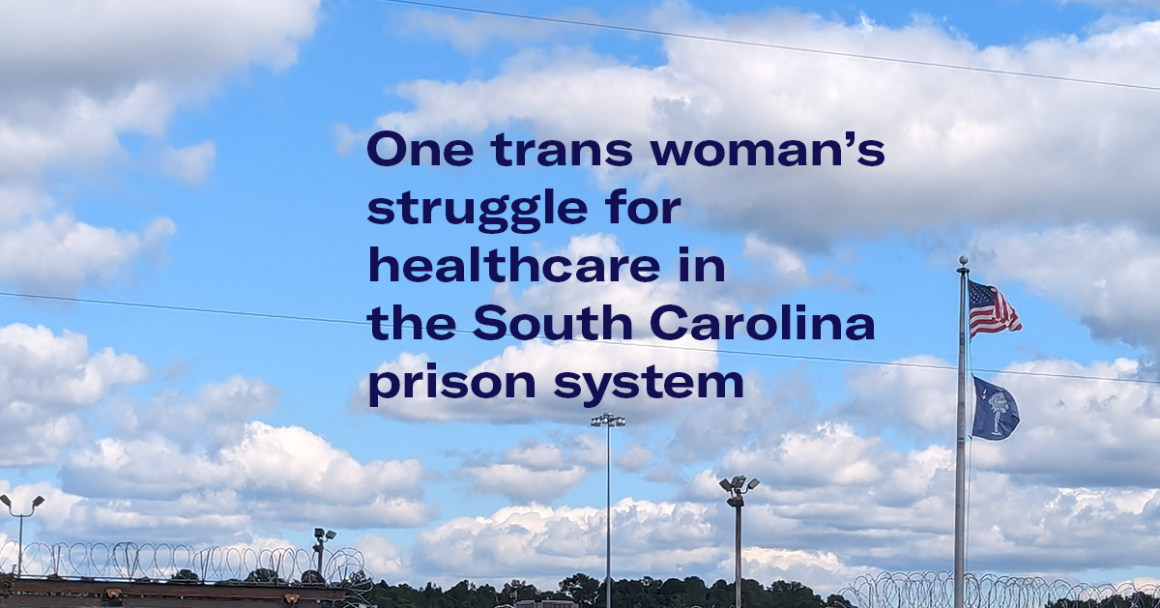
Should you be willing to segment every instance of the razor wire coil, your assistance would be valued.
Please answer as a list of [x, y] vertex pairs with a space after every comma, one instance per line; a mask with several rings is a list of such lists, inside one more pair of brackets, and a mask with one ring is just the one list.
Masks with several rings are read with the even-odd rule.
[[[1096, 585], [1058, 579], [1051, 580], [1032, 576], [1007, 576], [991, 574], [967, 574], [964, 583], [964, 608], [1160, 608], [1160, 591], [1157, 584], [1137, 584], [1133, 582]], [[953, 604], [954, 575], [949, 572], [885, 572], [860, 576], [837, 594], [843, 601], [830, 604], [837, 608], [951, 608]]]

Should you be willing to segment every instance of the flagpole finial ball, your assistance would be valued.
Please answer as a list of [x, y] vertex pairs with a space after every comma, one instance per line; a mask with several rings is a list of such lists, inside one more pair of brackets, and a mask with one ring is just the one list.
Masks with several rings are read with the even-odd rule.
[[964, 255], [961, 255], [959, 259], [960, 264], [965, 266], [968, 262], [968, 256]]

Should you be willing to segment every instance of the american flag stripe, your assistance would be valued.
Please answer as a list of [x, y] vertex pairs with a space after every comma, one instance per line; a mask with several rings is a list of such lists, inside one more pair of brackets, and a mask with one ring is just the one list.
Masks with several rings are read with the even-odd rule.
[[977, 333], [997, 333], [1005, 330], [1016, 331], [1022, 329], [1022, 325], [1016, 312], [999, 291], [994, 287], [971, 282], [971, 305], [969, 318], [970, 336], [974, 337]]

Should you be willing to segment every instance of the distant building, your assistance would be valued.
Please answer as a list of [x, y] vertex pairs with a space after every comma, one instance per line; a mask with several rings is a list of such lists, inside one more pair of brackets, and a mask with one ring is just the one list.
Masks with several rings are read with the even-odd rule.
[[515, 605], [515, 608], [577, 608], [577, 604], [571, 600], [557, 599], [546, 599], [541, 601], [525, 600], [518, 601]]

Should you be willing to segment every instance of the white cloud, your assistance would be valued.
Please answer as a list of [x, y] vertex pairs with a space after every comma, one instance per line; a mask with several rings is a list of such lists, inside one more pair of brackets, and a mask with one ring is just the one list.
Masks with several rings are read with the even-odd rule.
[[347, 124], [343, 123], [336, 123], [333, 128], [336, 144], [336, 152], [341, 155], [347, 154], [355, 144], [365, 141], [369, 134], [353, 132]]
[[268, 413], [275, 408], [280, 391], [259, 380], [252, 380], [236, 375], [224, 383], [209, 383], [200, 387], [191, 398], [176, 392], [165, 392], [155, 395], [148, 403], [121, 411], [118, 421], [126, 435], [140, 437], [158, 435], [181, 446], [185, 451], [202, 444], [210, 452], [240, 441], [244, 432], [243, 423], [259, 414]]
[[436, 512], [423, 501], [421, 482], [425, 471], [418, 459], [360, 461], [318, 435], [299, 426], [274, 426], [249, 419], [273, 410], [279, 392], [263, 382], [236, 376], [224, 382], [205, 384], [189, 396], [166, 392], [141, 405], [124, 398], [99, 411], [110, 415], [109, 434], [90, 442], [85, 412], [103, 403], [114, 386], [139, 384], [148, 379], [148, 368], [132, 355], [119, 355], [110, 348], [91, 355], [85, 336], [64, 332], [57, 336], [47, 328], [16, 324], [0, 328], [0, 443], [4, 444], [0, 467], [26, 467], [59, 463], [60, 487], [43, 484], [13, 490], [21, 497], [34, 491], [49, 499], [37, 521], [48, 537], [70, 541], [145, 540], [156, 542], [233, 542], [242, 536], [252, 539], [285, 526], [310, 525], [322, 520], [345, 528], [413, 527], [426, 523]]
[[[295, 61], [298, 43], [313, 32], [319, 0], [175, 3], [122, 0], [91, 2], [61, 0], [32, 4], [7, 3], [0, 7], [0, 72], [5, 74], [7, 86], [0, 93], [0, 231], [4, 245], [0, 255], [0, 278], [26, 290], [73, 294], [82, 284], [106, 281], [123, 272], [131, 260], [157, 250], [174, 231], [173, 223], [163, 216], [141, 235], [79, 222], [65, 210], [49, 214], [54, 204], [43, 183], [47, 169], [99, 170], [107, 161], [128, 155], [119, 142], [122, 135], [134, 133], [163, 138], [169, 118], [180, 105], [200, 103], [220, 86], [223, 76], [256, 64], [283, 70]], [[208, 141], [185, 148], [165, 147], [160, 160], [163, 173], [190, 183], [201, 183], [213, 164], [215, 145]]]
[[1122, 381], [1073, 378], [1000, 375], [993, 380], [1011, 391], [1019, 405], [1022, 419], [1016, 436], [1002, 442], [976, 441], [975, 456], [978, 466], [1065, 487], [1156, 487], [1160, 481], [1160, 473], [1151, 465], [1160, 455], [1155, 449], [1160, 439], [1160, 391], [1155, 384], [1133, 382], [1138, 379], [1148, 380], [1137, 361], [1120, 359], [1112, 362], [1099, 362], [1086, 366], [1066, 361], [1038, 361], [1012, 365], [1007, 369], [1025, 372], [1118, 379]]
[[948, 429], [953, 428], [955, 423], [955, 409], [946, 405], [957, 403], [956, 372], [953, 365], [929, 355], [916, 355], [895, 360], [896, 365], [853, 368], [847, 375], [847, 381], [855, 393], [853, 400], [842, 407], [842, 413], [871, 429], [880, 431], [888, 428], [907, 436], [917, 436], [927, 440], [944, 438]]
[[818, 405], [808, 384], [802, 385], [802, 369], [798, 368], [771, 378], [760, 380], [755, 372], [745, 373], [745, 396], [739, 399], [704, 401], [679, 413], [674, 423], [672, 437], [663, 444], [666, 461], [672, 463], [700, 463], [719, 459], [732, 447], [745, 444], [767, 435], [794, 428], [811, 427], [813, 423], [813, 409]]
[[363, 555], [367, 572], [371, 574], [378, 580], [398, 580], [410, 574], [409, 556], [404, 549], [377, 535], [365, 535], [354, 542], [353, 546], [359, 550]]
[[[1086, 365], [1060, 360], [1039, 360], [1008, 365], [1007, 369], [1017, 374], [979, 375], [1010, 390], [1018, 403], [1022, 421], [1012, 437], [1001, 442], [977, 441], [973, 442], [975, 467], [1014, 475], [1025, 481], [1069, 487], [1155, 487], [1160, 477], [1150, 463], [1160, 455], [1151, 449], [1160, 439], [1160, 408], [1155, 407], [1158, 389], [1139, 361], [1120, 359]], [[855, 398], [841, 408], [843, 413], [873, 432], [931, 441], [953, 435], [956, 399], [954, 370], [885, 366], [860, 370], [848, 376]], [[905, 363], [947, 365], [930, 356], [919, 356], [900, 360]], [[973, 388], [968, 384], [967, 416], [969, 430], [974, 409]]]
[[321, 520], [343, 528], [408, 527], [423, 525], [432, 515], [417, 488], [423, 469], [418, 459], [360, 462], [310, 431], [294, 426], [276, 427], [260, 422], [246, 423], [238, 440], [215, 451], [183, 450], [180, 445], [158, 434], [134, 439], [102, 438], [91, 448], [74, 450], [61, 469], [61, 491], [75, 497], [67, 513], [58, 519], [46, 518], [45, 526], [56, 535], [71, 538], [124, 540], [124, 536], [148, 530], [152, 539], [174, 541], [197, 537], [204, 542], [221, 542], [242, 533], [262, 534], [283, 525], [311, 525]]
[[745, 236], [742, 255], [753, 262], [742, 282], [734, 280], [728, 289], [739, 297], [760, 303], [770, 298], [790, 291], [823, 287], [850, 289], [853, 284], [849, 277], [840, 276], [828, 269], [818, 273], [810, 273], [804, 256], [799, 252], [785, 246], [765, 240], [756, 234], [750, 233]]
[[481, 466], [466, 466], [460, 469], [461, 474], [474, 480], [471, 491], [504, 495], [513, 501], [548, 503], [569, 491], [585, 479], [589, 473], [583, 468], [576, 465], [558, 469], [538, 470], [523, 465], [508, 463], [494, 463]]
[[634, 472], [642, 470], [652, 463], [654, 456], [653, 452], [646, 446], [640, 443], [634, 443], [624, 450], [617, 454], [615, 459], [617, 466], [627, 471]]
[[1038, 232], [1020, 232], [1012, 230], [992, 230], [980, 232], [971, 244], [975, 259], [991, 281], [1013, 279], [1023, 282], [1032, 291], [1062, 303], [1079, 313], [1082, 322], [1090, 328], [1093, 336], [1103, 340], [1122, 340], [1133, 345], [1160, 346], [1160, 320], [1151, 304], [1160, 296], [1153, 279], [1160, 270], [1160, 240], [1132, 227], [1103, 227], [1081, 225]]
[[778, 274], [791, 278], [796, 282], [803, 282], [807, 277], [807, 269], [804, 261], [801, 256], [785, 247], [772, 243], [765, 242], [758, 235], [748, 234], [744, 242], [744, 255], [749, 258], [769, 262]]
[[168, 176], [192, 185], [199, 185], [203, 183], [207, 174], [213, 167], [216, 154], [216, 149], [213, 143], [208, 140], [197, 144], [181, 148], [168, 147], [162, 152], [161, 165], [163, 173]]
[[51, 463], [61, 449], [83, 436], [84, 424], [78, 414], [101, 400], [114, 386], [136, 384], [147, 380], [148, 368], [134, 356], [117, 354], [108, 348], [94, 355], [90, 354], [86, 337], [65, 331], [59, 337], [43, 326], [31, 327], [20, 323], [0, 328], [0, 443], [6, 447], [0, 454], [0, 466], [28, 466]]
[[548, 470], [565, 466], [567, 459], [566, 452], [556, 445], [541, 443], [534, 439], [527, 439], [504, 452], [503, 457], [505, 461], [539, 470]]
[[83, 88], [100, 91], [144, 78], [192, 80], [218, 77], [221, 70], [256, 63], [284, 70], [296, 60], [297, 42], [313, 33], [318, 1], [279, 2], [268, 0], [239, 4], [222, 0], [214, 0], [192, 4], [159, 4], [143, 1], [112, 0], [99, 2], [60, 0], [30, 5], [7, 5], [2, 23], [5, 70], [27, 88], [62, 87], [79, 83]]
[[[449, 580], [466, 577], [474, 581], [502, 583], [518, 573], [543, 589], [576, 572], [603, 571], [605, 509], [533, 506], [503, 508], [485, 517], [455, 518], [421, 534], [414, 548], [413, 566], [417, 575]], [[711, 582], [716, 578], [732, 579], [733, 563], [732, 548], [733, 510], [724, 506], [625, 499], [613, 504], [613, 563], [615, 578], [637, 578], [643, 576], [700, 576]], [[745, 576], [767, 582], [783, 578], [817, 581], [818, 588], [834, 590], [865, 570], [848, 567], [832, 552], [789, 550], [763, 544], [746, 533]]]
[[176, 231], [174, 223], [167, 218], [157, 218], [140, 234], [119, 232], [111, 228], [100, 228], [78, 221], [70, 213], [57, 214], [50, 222], [37, 219], [4, 234], [0, 240], [0, 279], [14, 283], [24, 292], [72, 295], [86, 283], [105, 283], [111, 280], [141, 254], [156, 254]]
[[0, 226], [6, 226], [11, 224], [26, 215], [37, 215], [53, 207], [54, 202], [51, 196], [30, 184], [14, 183], [5, 183], [0, 179]]
[[[555, 582], [578, 571], [596, 571], [603, 566], [604, 533], [604, 509], [532, 506], [502, 508], [490, 516], [452, 519], [431, 530], [420, 533], [413, 550], [413, 566], [418, 573], [436, 575], [449, 572], [476, 580], [510, 580], [515, 572], [522, 578]], [[613, 525], [616, 537], [613, 559], [619, 560], [618, 577], [663, 571], [699, 573], [702, 566], [717, 563], [725, 549], [706, 545], [711, 533], [710, 527], [702, 520], [704, 507], [624, 499], [613, 505]], [[634, 556], [629, 561], [619, 556]]]
[[[1016, 395], [1022, 415], [1021, 427], [1005, 442], [972, 442], [970, 481], [971, 556], [975, 569], [1005, 572], [1067, 573], [1085, 569], [1144, 566], [1150, 563], [1149, 550], [1138, 534], [1155, 527], [1154, 514], [1159, 503], [1149, 445], [1156, 444], [1152, 385], [1055, 377], [1004, 375], [997, 380]], [[939, 570], [950, 560], [954, 477], [954, 452], [945, 445], [886, 441], [879, 433], [897, 434], [909, 425], [919, 426], [916, 438], [936, 435], [916, 409], [922, 399], [909, 397], [891, 409], [880, 397], [878, 387], [924, 387], [928, 372], [920, 369], [877, 370], [856, 376], [854, 407], [874, 408], [879, 403], [894, 420], [871, 425], [863, 433], [842, 420], [766, 429], [724, 456], [714, 470], [702, 470], [682, 493], [696, 503], [718, 503], [725, 500], [716, 480], [742, 472], [763, 482], [746, 497], [746, 538], [758, 547], [810, 551], [822, 546], [837, 557], [844, 577], [854, 569]], [[1043, 361], [1014, 365], [1010, 369], [1035, 373], [1133, 378], [1139, 364], [1124, 360], [1085, 367], [1069, 362]], [[953, 437], [953, 417], [938, 415], [945, 423], [943, 444]], [[938, 395], [934, 398], [953, 414], [953, 393]], [[914, 389], [886, 389], [900, 395]], [[939, 408], [938, 403], [924, 402], [925, 407]]]
[[[808, 581], [807, 585], [817, 593], [823, 595], [834, 592], [848, 585], [858, 576], [867, 574], [866, 569], [850, 567], [842, 563], [836, 554], [824, 550], [818, 551], [791, 550], [760, 547], [750, 547], [743, 550], [743, 578], [754, 579], [767, 584], [776, 581]], [[734, 563], [731, 559], [718, 564], [717, 571], [726, 572]]]
[[588, 477], [589, 472], [595, 468], [603, 469], [605, 461], [604, 444], [596, 441], [591, 433], [580, 433], [570, 436], [560, 437], [551, 443], [543, 443], [534, 438], [527, 438], [498, 455], [475, 455], [465, 459], [463, 466], [455, 473], [456, 477], [470, 481], [469, 492], [487, 493], [503, 495], [515, 503], [550, 503], [567, 494]]
[[[953, 488], [953, 452], [940, 445], [893, 446], [870, 430], [862, 433], [843, 419], [818, 422], [770, 415], [778, 406], [777, 389], [745, 401], [753, 416], [774, 417], [774, 423], [755, 425], [708, 469], [702, 469], [675, 502], [622, 499], [615, 507], [617, 570], [630, 577], [662, 571], [678, 576], [728, 576], [732, 517], [716, 480], [739, 472], [763, 480], [746, 498], [746, 568], [752, 577], [801, 579], [822, 592], [832, 591], [857, 574], [879, 569], [927, 571], [948, 560]], [[44, 494], [59, 512], [44, 511], [45, 533], [58, 537], [118, 538], [144, 530], [155, 539], [178, 540], [191, 537], [236, 541], [238, 529], [261, 534], [264, 520], [307, 526], [320, 519], [345, 527], [419, 526], [432, 517], [417, 492], [424, 471], [416, 460], [360, 462], [305, 429], [250, 422], [237, 438], [211, 450], [188, 448], [168, 437], [177, 427], [101, 439], [93, 449], [75, 451], [62, 469], [62, 486], [19, 490]], [[1130, 567], [1148, 563], [1158, 498], [1147, 445], [1154, 445], [1150, 386], [1024, 376], [1005, 376], [1002, 382], [1020, 398], [1024, 423], [1008, 441], [974, 444], [971, 500], [972, 560], [980, 568], [1010, 572], [1065, 572], [1094, 567]], [[530, 505], [505, 508], [486, 516], [453, 518], [421, 533], [410, 551], [373, 536], [362, 540], [391, 574], [447, 580], [503, 581], [515, 576], [553, 583], [567, 574], [601, 568], [603, 513], [598, 507]], [[479, 491], [504, 494], [519, 501], [559, 500], [604, 456], [589, 432], [547, 443], [531, 439], [465, 464], [460, 474]], [[197, 434], [268, 410], [273, 390], [257, 381], [235, 378], [200, 390], [192, 399], [156, 399], [152, 415], [172, 417]], [[851, 408], [872, 407], [881, 390], [921, 393], [928, 382], [923, 369], [883, 369], [849, 377], [855, 392]], [[1067, 362], [1044, 361], [1014, 367], [1029, 372], [1130, 377], [1140, 369], [1134, 361], [1116, 361], [1083, 368]], [[892, 429], [912, 424], [934, 436], [935, 427], [904, 403], [895, 407]], [[640, 443], [621, 452], [622, 459], [650, 463], [654, 451]], [[693, 425], [678, 428], [674, 442], [706, 430]], [[190, 418], [195, 403], [205, 403], [206, 416]], [[521, 486], [542, 488], [541, 496]]]
[[[1160, 219], [1150, 202], [1160, 179], [1153, 169], [1160, 157], [1148, 133], [1154, 110], [1147, 97], [1114, 88], [991, 75], [675, 38], [664, 38], [665, 63], [652, 69], [580, 52], [558, 52], [549, 58], [530, 52], [516, 58], [496, 77], [455, 82], [414, 81], [396, 88], [416, 109], [381, 115], [375, 126], [396, 129], [408, 137], [480, 133], [516, 124], [529, 125], [540, 139], [625, 139], [634, 143], [631, 176], [644, 172], [667, 179], [671, 190], [712, 224], [745, 230], [771, 242], [818, 247], [850, 234], [877, 236], [897, 230], [913, 231], [965, 221], [992, 225], [1050, 219], [1130, 218], [1154, 227]], [[974, 67], [1147, 83], [1160, 42], [1160, 21], [1132, 24], [1084, 38], [1041, 39], [1019, 47], [978, 48], [931, 25], [919, 24], [896, 29], [836, 23], [786, 11], [714, 21], [692, 16], [689, 10], [668, 6], [656, 12], [656, 26], [694, 34]], [[842, 167], [711, 167], [653, 168], [648, 141], [836, 140], [843, 151]], [[845, 132], [854, 130], [858, 141], [884, 141], [885, 163], [876, 167], [860, 166], [856, 149], [845, 146]]]
[[450, 43], [461, 52], [476, 53], [487, 43], [495, 39], [499, 39], [522, 43], [542, 40], [559, 33], [559, 27], [551, 24], [486, 15], [472, 15], [466, 18], [423, 10], [415, 10], [404, 13], [404, 23], [407, 28]]

